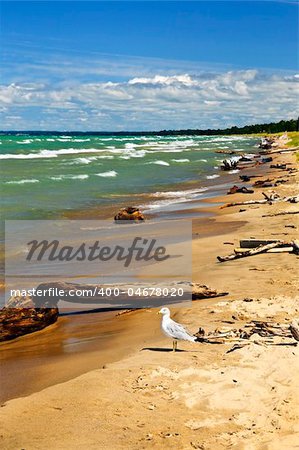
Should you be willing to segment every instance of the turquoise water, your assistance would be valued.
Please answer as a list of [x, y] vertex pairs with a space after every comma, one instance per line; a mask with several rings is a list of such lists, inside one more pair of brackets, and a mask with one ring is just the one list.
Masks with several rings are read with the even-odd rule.
[[[5, 219], [46, 219], [60, 217], [66, 211], [85, 209], [98, 206], [133, 203], [133, 194], [150, 193], [158, 200], [149, 206], [153, 208], [163, 199], [164, 204], [180, 200], [194, 195], [194, 190], [179, 191], [179, 184], [197, 179], [203, 187], [206, 181], [218, 177], [220, 161], [226, 156], [215, 153], [215, 150], [236, 150], [242, 152], [252, 152], [257, 139], [244, 137], [226, 136], [172, 136], [168, 137], [154, 136], [103, 136], [33, 135], [29, 134], [9, 135], [1, 134], [0, 139], [1, 181], [1, 211]], [[174, 185], [179, 192], [174, 192]]]

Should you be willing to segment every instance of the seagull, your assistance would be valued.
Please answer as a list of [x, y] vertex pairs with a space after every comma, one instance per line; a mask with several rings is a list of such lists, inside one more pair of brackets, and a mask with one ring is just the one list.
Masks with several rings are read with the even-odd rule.
[[169, 337], [173, 338], [173, 351], [176, 351], [177, 347], [177, 340], [185, 340], [193, 342], [197, 342], [197, 338], [189, 333], [182, 325], [174, 321], [170, 317], [170, 311], [168, 307], [163, 307], [157, 314], [162, 314], [162, 318], [161, 327], [164, 334]]

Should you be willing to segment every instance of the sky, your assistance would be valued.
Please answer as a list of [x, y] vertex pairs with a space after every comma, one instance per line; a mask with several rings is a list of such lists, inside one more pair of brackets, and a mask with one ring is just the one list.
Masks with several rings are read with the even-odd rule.
[[151, 2], [79, 1], [1, 2], [0, 57], [1, 70], [0, 87], [0, 128], [4, 130], [90, 130], [99, 131], [180, 129], [193, 128], [215, 128], [292, 118], [298, 114], [298, 1], [212, 1]]

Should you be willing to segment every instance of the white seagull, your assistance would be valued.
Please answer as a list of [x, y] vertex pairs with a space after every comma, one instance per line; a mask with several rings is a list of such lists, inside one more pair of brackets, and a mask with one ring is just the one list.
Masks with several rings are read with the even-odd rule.
[[173, 339], [173, 351], [176, 351], [177, 347], [177, 340], [184, 340], [193, 342], [197, 342], [197, 337], [192, 335], [180, 324], [174, 321], [170, 317], [170, 311], [168, 307], [163, 307], [157, 314], [162, 314], [162, 318], [161, 327], [164, 334], [169, 337]]

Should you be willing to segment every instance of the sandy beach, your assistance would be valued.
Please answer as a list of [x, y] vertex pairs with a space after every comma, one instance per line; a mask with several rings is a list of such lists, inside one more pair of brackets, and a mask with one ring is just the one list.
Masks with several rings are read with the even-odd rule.
[[[30, 450], [47, 448], [51, 450], [88, 449], [118, 450], [135, 449], [217, 450], [224, 449], [264, 450], [297, 449], [299, 440], [298, 363], [298, 345], [266, 345], [255, 337], [250, 340], [250, 344], [231, 353], [226, 353], [235, 343], [229, 342], [218, 344], [179, 342], [179, 352], [172, 353], [172, 342], [160, 333], [160, 319], [154, 310], [141, 310], [114, 317], [116, 331], [126, 329], [130, 338], [114, 339], [108, 351], [115, 356], [100, 360], [96, 369], [63, 383], [53, 385], [22, 398], [16, 398], [1, 404], [1, 447], [10, 450]], [[272, 169], [268, 166], [261, 169], [249, 169], [242, 171], [247, 174], [260, 172], [264, 178], [287, 180], [274, 188], [257, 188], [253, 194], [235, 194], [209, 199], [199, 210], [210, 214], [207, 219], [201, 215], [193, 220], [193, 281], [230, 293], [224, 298], [195, 301], [189, 306], [171, 308], [174, 319], [185, 325], [195, 334], [200, 326], [207, 332], [242, 328], [253, 320], [258, 320], [288, 324], [299, 317], [298, 298], [298, 255], [286, 253], [266, 253], [223, 263], [217, 262], [217, 256], [229, 255], [242, 239], [254, 238], [292, 241], [298, 235], [298, 220], [296, 215], [274, 215], [280, 212], [298, 212], [298, 205], [285, 202], [218, 208], [221, 204], [262, 198], [262, 192], [274, 190], [282, 197], [297, 194], [298, 173]], [[287, 163], [289, 168], [296, 166], [295, 152], [273, 155], [273, 163]], [[96, 365], [96, 346], [93, 356]], [[51, 329], [36, 333], [48, 333]]]

